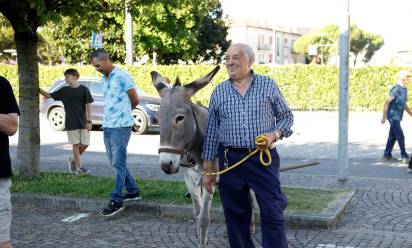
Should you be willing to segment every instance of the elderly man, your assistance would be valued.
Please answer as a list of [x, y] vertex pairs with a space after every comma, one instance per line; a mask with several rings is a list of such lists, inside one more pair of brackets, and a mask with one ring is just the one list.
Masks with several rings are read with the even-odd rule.
[[[134, 123], [132, 113], [132, 109], [138, 105], [139, 101], [134, 82], [130, 74], [113, 65], [110, 60], [109, 55], [104, 49], [99, 49], [92, 52], [90, 56], [90, 62], [96, 69], [103, 74], [101, 81], [102, 81], [104, 102], [104, 116], [103, 120], [104, 140], [107, 155], [110, 163], [115, 169], [115, 186], [111, 194], [111, 198], [107, 207], [100, 213], [104, 216], [113, 216], [124, 209], [123, 201], [134, 200], [141, 200], [140, 191], [136, 184], [135, 180], [127, 168], [127, 148], [131, 133], [131, 129]], [[124, 189], [126, 189], [126, 193], [122, 194]]]
[[[383, 115], [381, 121], [382, 124], [385, 123], [386, 119], [389, 121], [390, 127], [389, 133], [383, 158], [385, 160], [389, 160], [393, 159], [392, 155], [392, 151], [395, 143], [397, 141], [400, 149], [401, 155], [401, 161], [404, 163], [408, 163], [409, 157], [405, 149], [405, 139], [402, 128], [400, 124], [403, 116], [403, 112], [405, 111], [412, 116], [412, 112], [407, 104], [407, 86], [409, 82], [410, 78], [410, 72], [403, 70], [399, 72], [399, 79], [396, 83], [391, 89], [387, 98], [384, 104]], [[410, 171], [408, 168], [408, 172]]]
[[[203, 155], [205, 172], [215, 172], [212, 161], [218, 157], [220, 170], [241, 160], [255, 147], [255, 138], [260, 135], [266, 136], [267, 140], [266, 145], [270, 151], [272, 162], [269, 166], [263, 166], [258, 155], [254, 155], [241, 165], [220, 176], [219, 189], [226, 221], [230, 247], [255, 247], [251, 238], [250, 227], [252, 208], [249, 192], [250, 188], [255, 192], [261, 216], [262, 244], [264, 248], [272, 247], [283, 248], [288, 246], [286, 238], [283, 211], [286, 207], [287, 200], [281, 189], [279, 178], [279, 157], [273, 143], [292, 134], [291, 127], [293, 123], [293, 116], [275, 82], [271, 78], [253, 73], [251, 68], [254, 62], [254, 52], [247, 44], [235, 44], [230, 46], [226, 54], [226, 63], [229, 79], [219, 84], [213, 92], [210, 100], [208, 124], [205, 137]], [[205, 175], [203, 179], [205, 187], [210, 193], [217, 177]]]
[[20, 113], [12, 88], [8, 80], [0, 76], [0, 248], [11, 248], [10, 231], [12, 216], [12, 208], [10, 198], [10, 189], [12, 184], [11, 179], [12, 175], [11, 162], [9, 151], [9, 141], [8, 137], [13, 135], [17, 132], [18, 124], [18, 116]]

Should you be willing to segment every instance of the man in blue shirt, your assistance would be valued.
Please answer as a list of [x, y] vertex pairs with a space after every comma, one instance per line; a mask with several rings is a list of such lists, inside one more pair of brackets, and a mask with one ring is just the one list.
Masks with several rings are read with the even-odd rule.
[[397, 83], [391, 88], [389, 95], [384, 104], [383, 115], [381, 121], [382, 124], [385, 123], [386, 119], [390, 122], [390, 127], [389, 134], [384, 154], [383, 159], [388, 160], [393, 159], [392, 155], [392, 151], [395, 143], [397, 141], [399, 145], [401, 153], [401, 161], [405, 163], [409, 162], [409, 157], [405, 150], [405, 140], [403, 132], [400, 123], [402, 119], [404, 110], [410, 115], [412, 116], [412, 112], [407, 105], [407, 84], [409, 83], [410, 75], [409, 71], [402, 70], [399, 74], [399, 79]]
[[[249, 193], [250, 188], [254, 191], [258, 202], [261, 216], [262, 244], [264, 248], [272, 247], [281, 248], [287, 247], [283, 211], [286, 207], [287, 200], [281, 189], [279, 178], [279, 158], [274, 143], [283, 137], [287, 137], [292, 134], [291, 127], [293, 123], [293, 116], [274, 80], [268, 77], [255, 74], [251, 68], [254, 62], [254, 52], [247, 44], [235, 44], [230, 46], [226, 54], [226, 63], [229, 79], [219, 84], [213, 92], [210, 101], [208, 123], [203, 148], [204, 172], [215, 172], [213, 160], [218, 157], [220, 171], [228, 165], [233, 165], [246, 156], [255, 146], [255, 138], [260, 135], [266, 136], [272, 159], [272, 163], [266, 167], [262, 165], [259, 159], [259, 155], [254, 155], [242, 164], [234, 169], [221, 175], [219, 181], [219, 189], [225, 216], [229, 239], [230, 247], [255, 247], [251, 238], [250, 225], [252, 210], [252, 205]], [[211, 193], [217, 176], [204, 176], [203, 181], [205, 188]]]
[[[132, 109], [138, 105], [139, 101], [134, 82], [130, 74], [116, 67], [114, 67], [110, 60], [109, 55], [104, 49], [99, 49], [92, 52], [90, 56], [90, 62], [97, 70], [103, 74], [102, 79], [103, 94], [105, 107], [103, 120], [104, 140], [107, 155], [110, 163], [115, 169], [115, 186], [111, 194], [111, 200], [107, 207], [100, 213], [104, 216], [111, 216], [123, 210], [123, 201], [141, 199], [139, 190], [133, 177], [130, 173], [126, 166], [127, 148], [131, 133], [131, 129], [134, 123], [132, 113]], [[125, 187], [126, 193], [122, 194]]]

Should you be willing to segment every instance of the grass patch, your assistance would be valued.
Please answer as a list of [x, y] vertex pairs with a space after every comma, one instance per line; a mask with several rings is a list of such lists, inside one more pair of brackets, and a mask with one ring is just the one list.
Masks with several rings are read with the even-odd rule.
[[[111, 191], [114, 186], [114, 178], [106, 176], [95, 176], [87, 175], [78, 177], [68, 173], [48, 172], [41, 172], [40, 175], [34, 178], [24, 178], [17, 176], [13, 176], [13, 183], [12, 192], [25, 193], [35, 193], [51, 195], [58, 195], [91, 198], [108, 198]], [[338, 197], [347, 191], [339, 190], [309, 189], [305, 188], [284, 187], [284, 191], [288, 198], [288, 205], [287, 212], [303, 212], [320, 213], [326, 209], [329, 204], [338, 199]], [[187, 190], [184, 182], [180, 181], [170, 181], [150, 179], [138, 179], [137, 183], [142, 193], [143, 199], [148, 202], [174, 204], [182, 205], [185, 204], [191, 204], [191, 200], [183, 197]], [[213, 204], [214, 208], [221, 205], [219, 194], [215, 193]]]

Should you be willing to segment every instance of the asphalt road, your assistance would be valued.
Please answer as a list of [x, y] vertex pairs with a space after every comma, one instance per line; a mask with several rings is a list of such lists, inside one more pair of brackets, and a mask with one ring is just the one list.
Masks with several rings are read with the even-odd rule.
[[[338, 125], [338, 112], [294, 112], [295, 117], [294, 132], [292, 136], [283, 140], [278, 143], [278, 149], [281, 159], [281, 166], [294, 165], [314, 161], [319, 161], [320, 165], [292, 171], [289, 173], [299, 173], [319, 175], [336, 175], [337, 169]], [[375, 112], [350, 112], [349, 117], [349, 137], [348, 152], [349, 160], [348, 165], [349, 176], [405, 179], [412, 178], [412, 175], [406, 173], [406, 163], [381, 161], [390, 124], [380, 124], [381, 113]], [[41, 144], [40, 159], [42, 168], [46, 169], [57, 162], [65, 162], [71, 151], [71, 147], [67, 142], [66, 132], [58, 132], [51, 129], [45, 118], [41, 118]], [[159, 141], [159, 135], [158, 134], [132, 135], [128, 149], [128, 162], [130, 166], [151, 167], [158, 172], [157, 153]], [[102, 131], [92, 131], [91, 138], [91, 143], [83, 158], [85, 164], [91, 167], [107, 164]], [[402, 124], [405, 133], [407, 150], [412, 154], [412, 119], [406, 115]], [[15, 161], [18, 134], [10, 138], [12, 159]], [[397, 144], [392, 155], [400, 157]]]

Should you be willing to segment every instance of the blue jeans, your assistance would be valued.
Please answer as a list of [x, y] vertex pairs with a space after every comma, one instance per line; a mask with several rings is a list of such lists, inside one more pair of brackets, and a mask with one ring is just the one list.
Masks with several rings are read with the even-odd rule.
[[389, 123], [390, 123], [390, 127], [389, 134], [384, 154], [384, 156], [391, 157], [392, 155], [392, 150], [396, 141], [398, 142], [401, 153], [402, 158], [407, 158], [409, 157], [405, 150], [405, 139], [402, 128], [401, 128], [400, 124], [400, 120], [390, 120]]
[[111, 199], [117, 203], [121, 203], [123, 200], [123, 187], [129, 192], [134, 193], [139, 191], [134, 179], [127, 168], [127, 162], [126, 164], [127, 154], [127, 148], [131, 133], [131, 127], [122, 127], [120, 128], [104, 128], [104, 141], [109, 162], [113, 166], [115, 170], [115, 186], [111, 194]]

